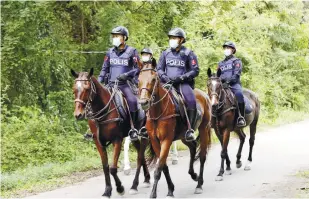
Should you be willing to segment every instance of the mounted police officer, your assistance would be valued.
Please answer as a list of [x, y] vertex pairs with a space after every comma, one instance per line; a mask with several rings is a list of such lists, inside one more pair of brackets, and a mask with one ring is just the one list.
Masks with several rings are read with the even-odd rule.
[[238, 106], [239, 108], [240, 114], [237, 120], [237, 125], [238, 127], [242, 127], [246, 126], [246, 122], [244, 118], [245, 116], [245, 107], [244, 98], [241, 85], [240, 78], [242, 70], [242, 63], [240, 59], [234, 56], [236, 52], [236, 47], [234, 43], [230, 41], [229, 41], [225, 43], [224, 42], [223, 47], [225, 58], [225, 59], [218, 63], [218, 69], [220, 68], [222, 72], [221, 76], [222, 82], [230, 86], [231, 91], [234, 93], [238, 102]]
[[156, 61], [154, 57], [153, 58], [153, 53], [152, 49], [148, 48], [144, 48], [141, 52], [141, 59], [144, 65], [145, 64], [151, 63], [154, 67], [156, 67]]
[[[137, 96], [134, 95], [130, 87], [127, 82], [127, 80], [134, 82], [134, 78], [138, 75], [140, 71], [138, 63], [140, 59], [137, 50], [132, 47], [125, 44], [129, 37], [129, 32], [127, 28], [122, 26], [118, 26], [111, 30], [112, 38], [112, 42], [114, 47], [109, 49], [104, 59], [104, 62], [98, 79], [101, 83], [104, 82], [105, 84], [114, 85], [116, 80], [118, 80], [118, 87], [124, 95], [128, 103], [132, 120], [135, 124], [133, 125], [136, 126], [138, 114], [138, 105]], [[138, 139], [138, 131], [134, 128], [129, 131], [129, 135], [131, 140], [133, 141]]]
[[[186, 35], [183, 29], [179, 28], [174, 28], [168, 32], [169, 44], [170, 48], [162, 52], [160, 59], [157, 66], [157, 70], [160, 78], [163, 83], [171, 82], [177, 90], [182, 93], [185, 102], [187, 106], [187, 113], [188, 117], [191, 127], [193, 127], [195, 120], [197, 111], [196, 106], [196, 99], [193, 91], [194, 87], [194, 78], [198, 76], [199, 72], [199, 68], [198, 64], [197, 57], [192, 51], [182, 45], [182, 44], [186, 42]], [[192, 128], [188, 128], [185, 137], [186, 141], [191, 141], [195, 140], [194, 134], [194, 130]]]

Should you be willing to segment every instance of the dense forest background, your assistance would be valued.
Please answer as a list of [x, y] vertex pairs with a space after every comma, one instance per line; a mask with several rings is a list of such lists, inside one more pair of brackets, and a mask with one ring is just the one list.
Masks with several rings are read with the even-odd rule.
[[209, 67], [216, 69], [217, 63], [223, 58], [222, 43], [228, 40], [234, 41], [237, 46], [236, 56], [242, 59], [244, 67], [242, 78], [243, 86], [253, 90], [257, 93], [262, 104], [261, 123], [271, 123], [281, 116], [283, 110], [297, 111], [309, 111], [309, 61], [308, 57], [309, 29], [309, 2], [294, 1], [272, 2], [268, 1], [188, 2], [181, 1], [163, 2], [152, 1], [146, 2], [92, 1], [86, 2], [62, 1], [40, 2], [23, 1], [21, 2], [1, 1], [1, 8], [1, 172], [8, 173], [20, 169], [52, 163], [64, 163], [68, 161], [83, 161], [83, 157], [95, 156], [99, 160], [98, 155], [92, 143], [83, 141], [82, 135], [87, 129], [86, 122], [76, 122], [73, 116], [73, 96], [72, 91], [73, 79], [70, 75], [70, 68], [80, 71], [88, 71], [91, 67], [95, 67], [95, 75], [98, 75], [102, 65], [105, 51], [111, 46], [110, 30], [117, 25], [124, 25], [130, 30], [128, 44], [140, 50], [145, 46], [153, 47], [156, 59], [168, 45], [167, 33], [172, 27], [181, 26], [187, 33], [188, 38], [186, 45], [197, 54], [201, 70], [197, 83], [197, 87], [205, 90], [207, 77], [206, 72]]

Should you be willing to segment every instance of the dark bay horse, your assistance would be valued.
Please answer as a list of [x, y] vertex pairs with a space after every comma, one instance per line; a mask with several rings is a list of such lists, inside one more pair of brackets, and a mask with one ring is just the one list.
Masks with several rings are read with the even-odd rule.
[[[237, 103], [236, 99], [233, 94], [227, 86], [223, 86], [220, 78], [221, 72], [220, 68], [217, 73], [212, 75], [211, 70], [212, 69], [208, 69], [208, 80], [207, 85], [208, 89], [208, 93], [210, 97], [212, 106], [212, 128], [214, 128], [216, 134], [220, 142], [222, 147], [221, 156], [221, 165], [219, 173], [216, 179], [218, 181], [222, 181], [224, 172], [224, 162], [226, 159], [226, 174], [231, 175], [230, 159], [229, 158], [227, 149], [229, 141], [230, 136], [230, 132], [234, 131], [239, 136], [240, 142], [238, 151], [237, 156], [236, 167], [238, 168], [242, 167], [241, 156], [243, 145], [245, 141], [246, 135], [243, 130], [243, 128], [238, 128], [236, 125], [236, 120], [238, 116], [238, 112], [235, 106]], [[249, 144], [250, 148], [248, 160], [245, 170], [250, 170], [251, 166], [250, 165], [252, 161], [252, 152], [255, 139], [257, 124], [259, 118], [260, 108], [260, 103], [256, 94], [248, 89], [243, 89], [244, 96], [249, 100], [245, 103], [249, 103], [251, 106], [251, 113], [245, 115], [245, 118], [247, 126], [250, 126], [250, 135]]]
[[[204, 164], [206, 160], [206, 155], [209, 149], [211, 142], [210, 122], [211, 118], [211, 110], [210, 101], [206, 94], [200, 90], [196, 89], [194, 90], [197, 101], [201, 108], [201, 120], [198, 125], [199, 134], [197, 138], [198, 141], [188, 142], [186, 141], [184, 136], [187, 129], [187, 125], [183, 123], [176, 113], [175, 106], [172, 100], [170, 93], [160, 84], [160, 80], [156, 71], [150, 64], [143, 66], [139, 76], [139, 88], [140, 100], [139, 102], [142, 106], [144, 110], [147, 110], [147, 119], [146, 126], [149, 137], [151, 141], [152, 149], [152, 153], [149, 160], [153, 160], [152, 163], [156, 163], [157, 157], [159, 160], [154, 175], [154, 183], [150, 198], [157, 198], [157, 186], [162, 170], [167, 180], [168, 188], [168, 192], [167, 196], [173, 197], [174, 185], [171, 179], [168, 167], [166, 163], [167, 158], [171, 144], [175, 140], [181, 139], [184, 144], [187, 145], [190, 150], [190, 159], [189, 170], [188, 172], [193, 180], [198, 182], [195, 192], [197, 194], [202, 193]], [[193, 164], [196, 159], [200, 159], [200, 171], [198, 176], [194, 171]]]
[[[106, 87], [101, 85], [93, 76], [93, 68], [89, 72], [91, 73], [83, 72], [77, 73], [73, 70], [70, 71], [75, 78], [75, 82], [73, 88], [75, 99], [75, 108], [74, 115], [76, 119], [80, 120], [86, 118], [88, 119], [88, 123], [91, 131], [94, 135], [94, 141], [101, 158], [104, 172], [106, 185], [103, 197], [110, 197], [112, 192], [112, 187], [110, 177], [110, 173], [114, 178], [118, 194], [123, 195], [125, 190], [117, 174], [118, 162], [119, 157], [123, 140], [127, 136], [130, 129], [130, 121], [126, 120], [121, 121], [118, 111], [113, 99], [114, 92], [111, 93]], [[145, 178], [144, 183], [150, 185], [150, 175], [146, 163], [144, 153], [150, 142], [146, 139], [141, 139], [141, 141], [132, 142], [138, 153], [137, 169], [131, 190], [137, 192], [137, 187], [139, 183], [139, 175], [141, 166], [143, 166]], [[111, 166], [109, 166], [108, 161], [107, 146], [111, 143], [113, 146], [113, 160]]]

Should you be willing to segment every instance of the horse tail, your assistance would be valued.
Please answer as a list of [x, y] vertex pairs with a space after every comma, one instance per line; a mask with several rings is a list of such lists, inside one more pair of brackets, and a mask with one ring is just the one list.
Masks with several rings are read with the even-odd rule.
[[[205, 152], [207, 156], [208, 151], [210, 150], [212, 138], [211, 140], [211, 125], [212, 109], [209, 97], [208, 96], [206, 93], [198, 89], [197, 89], [200, 93], [202, 97], [203, 95], [204, 100], [202, 100], [201, 107], [204, 107], [205, 111], [204, 109], [203, 121], [200, 126], [200, 127], [203, 126], [203, 130], [202, 128], [201, 131], [206, 131], [202, 133], [206, 133], [206, 143], [203, 144], [206, 144]], [[196, 154], [194, 161], [198, 160], [200, 157], [201, 150], [200, 143], [201, 143], [200, 134], [199, 134], [196, 140], [197, 147]], [[200, 131], [199, 133], [201, 133]]]
[[198, 135], [196, 139], [196, 155], [194, 159], [194, 162], [198, 160], [200, 156], [200, 150], [201, 152], [200, 143], [200, 135]]
[[148, 168], [153, 168], [155, 166], [158, 159], [151, 143], [150, 141], [147, 147], [145, 156], [146, 162]]

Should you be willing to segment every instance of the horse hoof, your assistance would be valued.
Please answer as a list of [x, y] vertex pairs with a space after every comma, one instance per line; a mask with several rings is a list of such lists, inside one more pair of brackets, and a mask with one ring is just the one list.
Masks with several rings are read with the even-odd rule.
[[109, 199], [111, 197], [105, 196], [101, 196], [101, 199]]
[[203, 193], [203, 189], [201, 188], [196, 188], [194, 194], [202, 194]]
[[174, 196], [166, 196], [166, 198], [174, 198]]
[[119, 187], [121, 188], [117, 188], [117, 191], [120, 196], [123, 196], [125, 194], [125, 190], [123, 186]]
[[172, 165], [177, 165], [178, 164], [178, 160], [172, 160]]
[[244, 169], [246, 171], [252, 170], [251, 169], [251, 163], [252, 162], [248, 161]]
[[149, 188], [151, 185], [151, 183], [147, 182], [142, 182], [144, 183], [140, 186], [144, 188]]
[[225, 173], [227, 175], [232, 175], [232, 174], [231, 170], [226, 170]]
[[241, 162], [236, 164], [236, 168], [241, 168], [242, 167], [242, 163]]
[[135, 195], [139, 192], [138, 191], [134, 189], [130, 189], [129, 194], [131, 195]]
[[223, 176], [217, 176], [215, 180], [216, 181], [223, 181]]
[[131, 169], [127, 169], [125, 170], [124, 171], [125, 176], [126, 175], [130, 175], [130, 173]]

